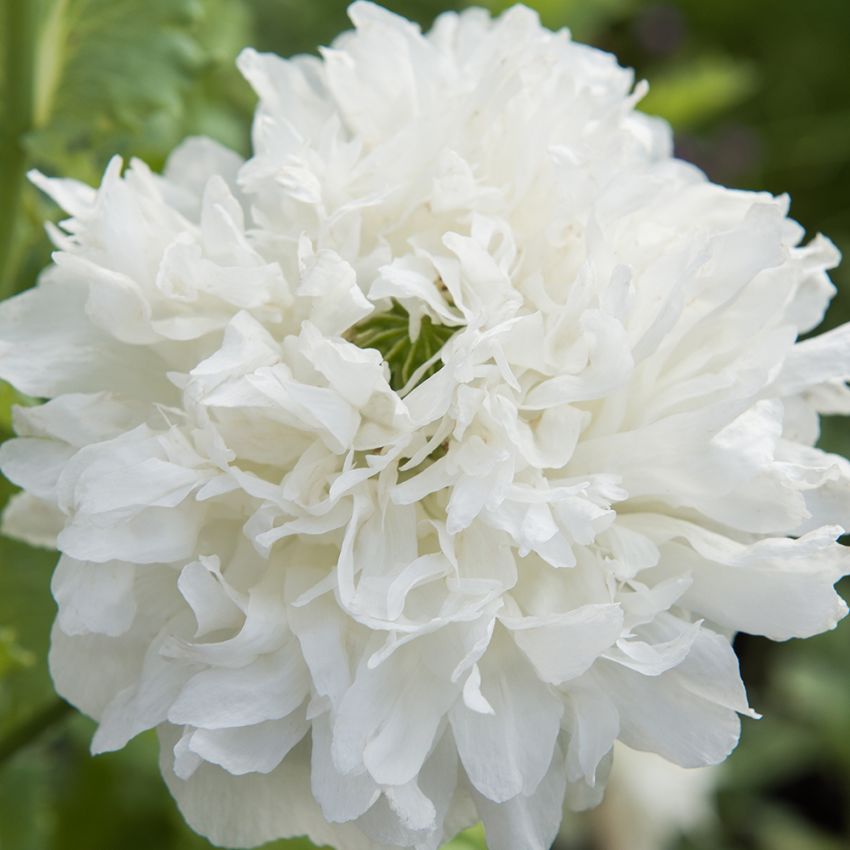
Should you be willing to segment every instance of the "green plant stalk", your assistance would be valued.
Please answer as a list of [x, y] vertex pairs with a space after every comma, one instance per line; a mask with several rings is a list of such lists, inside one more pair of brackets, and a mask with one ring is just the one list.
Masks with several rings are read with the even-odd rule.
[[27, 168], [25, 137], [33, 127], [36, 53], [42, 0], [2, 0], [5, 31], [0, 37], [4, 40], [3, 51], [5, 62], [5, 104], [0, 117], [2, 138], [0, 145], [0, 299], [12, 294], [16, 288], [14, 255], [21, 225], [23, 193]]
[[39, 739], [46, 731], [62, 722], [73, 714], [73, 708], [63, 700], [57, 698], [0, 740], [0, 767], [19, 752]]

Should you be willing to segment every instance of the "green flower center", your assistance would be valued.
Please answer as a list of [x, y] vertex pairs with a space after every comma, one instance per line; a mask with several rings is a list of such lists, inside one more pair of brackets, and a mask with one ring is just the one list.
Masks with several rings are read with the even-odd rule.
[[[400, 303], [395, 300], [388, 311], [370, 316], [352, 327], [346, 334], [347, 340], [362, 348], [374, 348], [380, 352], [390, 371], [390, 385], [397, 392], [404, 388], [418, 369], [440, 351], [447, 341], [458, 331], [459, 327], [436, 324], [427, 316], [422, 316], [419, 332], [415, 339], [411, 338], [409, 313]], [[418, 383], [425, 380], [440, 369], [439, 361], [431, 365], [419, 378]]]

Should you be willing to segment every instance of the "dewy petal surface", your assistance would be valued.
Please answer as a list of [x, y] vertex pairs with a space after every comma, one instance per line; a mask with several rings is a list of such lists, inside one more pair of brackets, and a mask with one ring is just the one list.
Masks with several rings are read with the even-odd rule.
[[782, 640], [832, 629], [847, 610], [832, 585], [848, 571], [847, 551], [836, 542], [850, 514], [850, 463], [816, 448], [819, 414], [850, 413], [850, 332], [846, 326], [799, 342], [822, 318], [834, 290], [827, 277], [839, 254], [823, 236], [802, 245], [785, 197], [724, 189], [673, 156], [669, 127], [635, 109], [644, 88], [609, 55], [546, 29], [521, 5], [494, 19], [478, 8], [440, 16], [429, 33], [369, 2], [349, 9], [354, 27], [318, 55], [283, 59], [246, 49], [238, 64], [259, 97], [248, 161], [207, 139], [187, 139], [157, 176], [139, 161], [110, 163], [99, 188], [32, 174], [69, 216], [52, 234], [58, 251], [36, 288], [0, 305], [0, 377], [45, 403], [15, 412], [16, 437], [0, 449], [2, 472], [23, 489], [6, 511], [5, 531], [62, 553], [51, 587], [59, 607], [49, 662], [58, 692], [99, 722], [94, 751], [117, 749], [145, 729], [159, 728], [163, 775], [190, 825], [218, 844], [242, 848], [297, 834], [347, 850], [435, 850], [460, 829], [482, 819], [493, 850], [546, 850], [557, 831], [564, 803], [580, 809], [601, 799], [615, 739], [687, 766], [717, 763], [737, 744], [740, 713], [751, 714], [730, 640], [738, 630]]

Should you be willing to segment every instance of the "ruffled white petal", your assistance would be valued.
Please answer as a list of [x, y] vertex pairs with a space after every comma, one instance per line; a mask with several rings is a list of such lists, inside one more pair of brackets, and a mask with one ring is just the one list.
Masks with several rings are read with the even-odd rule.
[[483, 819], [493, 850], [546, 850], [556, 834], [564, 800], [575, 810], [600, 802], [616, 739], [686, 766], [717, 763], [736, 745], [740, 714], [751, 714], [730, 641], [739, 629], [781, 640], [831, 629], [847, 611], [832, 585], [848, 571], [847, 550], [836, 543], [850, 514], [850, 462], [816, 449], [820, 415], [850, 414], [850, 334], [845, 326], [799, 342], [821, 319], [834, 289], [827, 276], [838, 254], [821, 236], [805, 246], [784, 197], [725, 190], [673, 156], [669, 127], [634, 110], [646, 88], [608, 55], [543, 29], [535, 13], [519, 6], [494, 19], [480, 9], [441, 15], [430, 33], [366, 1], [349, 10], [355, 27], [318, 55], [283, 59], [246, 49], [238, 64], [259, 97], [248, 161], [207, 139], [189, 139], [172, 154], [161, 177], [140, 162], [111, 161], [99, 186], [31, 175], [70, 217], [49, 231], [58, 251], [36, 288], [0, 305], [0, 377], [45, 403], [15, 409], [15, 438], [0, 449], [2, 473], [23, 489], [5, 512], [3, 531], [62, 553], [51, 587], [59, 607], [49, 664], [59, 693], [99, 721], [94, 751], [117, 749], [143, 730], [160, 728], [163, 774], [189, 824], [218, 844], [240, 848], [299, 834], [346, 850], [438, 850], [456, 831]]

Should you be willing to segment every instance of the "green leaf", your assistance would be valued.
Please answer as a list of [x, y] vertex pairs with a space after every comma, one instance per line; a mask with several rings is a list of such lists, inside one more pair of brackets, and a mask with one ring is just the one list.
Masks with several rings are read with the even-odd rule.
[[840, 416], [820, 416], [820, 438], [817, 445], [825, 451], [841, 454], [846, 457], [850, 457], [850, 430], [848, 426], [846, 417]]
[[246, 4], [229, 0], [0, 0], [0, 65], [3, 69], [0, 111], [0, 296], [28, 287], [47, 258], [42, 223], [51, 207], [24, 183], [26, 171], [33, 167], [96, 184], [111, 155], [139, 156], [158, 169], [172, 148], [186, 135], [203, 132], [237, 148], [245, 148], [253, 97], [233, 64], [237, 51], [248, 42], [252, 22]]
[[442, 848], [442, 850], [486, 850], [485, 834], [482, 824], [478, 825], [460, 834]]
[[136, 152], [143, 153], [160, 152], [176, 140], [183, 114], [183, 100], [194, 75], [200, 71], [205, 55], [192, 34], [204, 7], [194, 0], [52, 0], [38, 39], [32, 127], [25, 144], [33, 161], [75, 166], [71, 169], [82, 178], [96, 179], [104, 158], [114, 153]]
[[5, 435], [9, 435], [13, 432], [12, 419], [12, 411], [14, 406], [29, 406], [37, 402], [36, 400], [19, 392], [7, 382], [0, 381], [0, 440]]
[[[47, 668], [47, 655], [50, 629], [56, 611], [49, 588], [52, 569], [57, 557], [55, 552], [36, 549], [0, 535], [0, 674], [0, 739], [28, 719], [37, 710], [54, 699], [53, 688]], [[8, 415], [8, 406], [20, 398], [12, 391], [5, 391], [0, 402], [0, 414]], [[0, 475], [0, 512], [13, 490], [12, 486]]]
[[[56, 559], [56, 553], [31, 548], [19, 543], [0, 537], [0, 627], [14, 642], [10, 651], [19, 662], [8, 667], [0, 685], [0, 737], [25, 720], [38, 708], [53, 699], [53, 689], [46, 663], [50, 629], [55, 610], [49, 587], [51, 572]], [[21, 659], [30, 662], [22, 664]]]
[[[566, 26], [577, 40], [590, 40], [604, 28], [627, 16], [636, 7], [636, 0], [572, 0], [529, 0], [526, 4], [539, 13], [542, 23], [553, 30]], [[487, 0], [487, 2], [471, 2], [467, 5], [482, 5], [487, 7], [494, 13], [500, 13], [515, 5], [514, 0]]]
[[721, 55], [708, 55], [652, 75], [650, 91], [639, 106], [643, 111], [663, 117], [678, 129], [687, 129], [704, 124], [748, 98], [758, 88], [758, 76], [754, 67], [749, 63]]
[[0, 680], [10, 670], [20, 667], [32, 667], [35, 662], [35, 655], [18, 644], [16, 630], [7, 626], [0, 626]]
[[0, 771], [0, 850], [46, 850], [49, 846], [51, 785], [52, 777], [52, 766], [42, 750], [28, 753], [28, 758], [17, 759]]
[[33, 116], [35, 55], [41, 0], [3, 0], [0, 9], [0, 99], [0, 215], [0, 298], [12, 292], [11, 279], [16, 264], [18, 247], [25, 229], [19, 211], [23, 194], [27, 160], [24, 143], [25, 134], [32, 128]]

